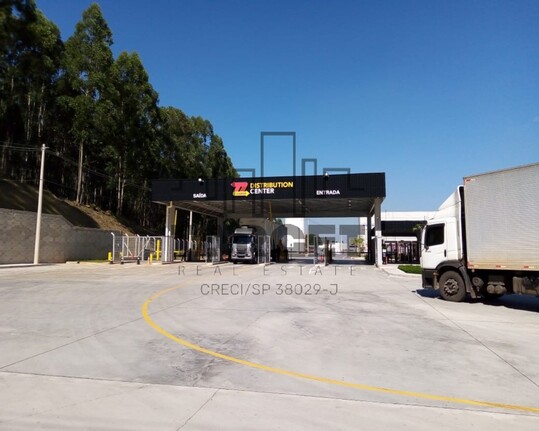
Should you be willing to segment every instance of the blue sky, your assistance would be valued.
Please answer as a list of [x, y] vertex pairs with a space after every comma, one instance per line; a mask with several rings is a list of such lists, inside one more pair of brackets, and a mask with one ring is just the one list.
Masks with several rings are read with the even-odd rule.
[[[260, 131], [296, 131], [299, 174], [302, 158], [317, 158], [319, 174], [323, 168], [349, 168], [354, 172], [386, 172], [387, 197], [382, 208], [387, 211], [434, 210], [461, 183], [463, 176], [539, 161], [539, 1], [469, 1], [332, 1], [243, 1], [103, 0], [98, 2], [113, 33], [115, 56], [122, 51], [138, 52], [160, 97], [160, 106], [177, 106], [189, 115], [200, 115], [210, 120], [237, 168], [260, 168]], [[36, 0], [39, 8], [60, 27], [64, 40], [70, 36], [91, 0]], [[268, 138], [265, 155], [265, 175], [288, 175], [292, 173], [291, 140], [286, 138]]]

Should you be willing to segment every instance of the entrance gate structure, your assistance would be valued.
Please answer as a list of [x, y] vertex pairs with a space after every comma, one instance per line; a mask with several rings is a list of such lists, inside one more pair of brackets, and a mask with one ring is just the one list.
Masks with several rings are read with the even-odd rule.
[[[227, 243], [223, 237], [223, 223], [226, 218], [256, 218], [265, 219], [298, 217], [303, 218], [367, 217], [367, 233], [374, 227], [373, 234], [368, 239], [368, 246], [371, 262], [378, 265], [382, 265], [381, 205], [386, 195], [385, 173], [351, 173], [347, 170], [345, 174], [279, 177], [255, 177], [243, 178], [156, 180], [152, 181], [152, 201], [166, 206], [165, 237], [173, 237], [174, 211], [178, 209], [196, 212], [217, 218], [220, 231], [216, 236], [220, 239], [219, 248]], [[163, 251], [163, 261], [168, 262], [174, 260], [173, 247], [165, 244]], [[259, 250], [259, 259], [267, 260], [268, 252]], [[222, 256], [224, 250], [220, 250], [218, 257]], [[344, 171], [335, 167], [335, 171]]]

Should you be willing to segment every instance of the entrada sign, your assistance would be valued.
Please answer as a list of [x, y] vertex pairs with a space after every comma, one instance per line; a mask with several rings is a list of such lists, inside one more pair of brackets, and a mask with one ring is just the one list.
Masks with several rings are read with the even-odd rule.
[[332, 196], [341, 195], [340, 190], [316, 190], [316, 196], [324, 196], [328, 195]]

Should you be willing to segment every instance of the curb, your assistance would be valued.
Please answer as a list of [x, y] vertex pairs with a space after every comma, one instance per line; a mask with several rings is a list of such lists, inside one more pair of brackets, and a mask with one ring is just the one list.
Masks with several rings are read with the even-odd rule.
[[379, 268], [385, 273], [390, 276], [404, 277], [407, 278], [420, 278], [422, 274], [414, 274], [406, 273], [402, 271], [397, 269], [395, 270], [389, 270], [383, 267]]

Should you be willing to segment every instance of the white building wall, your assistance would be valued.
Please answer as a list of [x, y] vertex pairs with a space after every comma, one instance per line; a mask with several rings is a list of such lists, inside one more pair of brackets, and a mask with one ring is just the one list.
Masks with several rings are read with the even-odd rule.
[[381, 216], [383, 221], [398, 221], [419, 220], [417, 221], [423, 220], [427, 220], [433, 217], [436, 211], [418, 211], [396, 212], [382, 211]]

